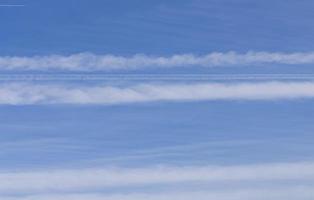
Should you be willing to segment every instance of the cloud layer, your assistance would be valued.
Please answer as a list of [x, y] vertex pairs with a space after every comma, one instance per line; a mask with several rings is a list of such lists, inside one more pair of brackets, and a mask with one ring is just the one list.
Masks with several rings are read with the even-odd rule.
[[[232, 199], [239, 199], [247, 197], [251, 199], [262, 199], [260, 195], [274, 199], [280, 197], [284, 197], [288, 194], [293, 196], [298, 195], [314, 195], [313, 189], [307, 186], [307, 188], [287, 186], [291, 189], [286, 192], [281, 188], [277, 189], [273, 187], [271, 193], [265, 193], [268, 189], [258, 187], [254, 189], [254, 183], [261, 182], [270, 182], [274, 183], [282, 181], [289, 181], [311, 183], [314, 181], [314, 163], [286, 163], [255, 165], [229, 166], [167, 167], [156, 167], [132, 169], [125, 168], [79, 169], [21, 172], [4, 172], [0, 173], [0, 197], [6, 196], [10, 199], [84, 199], [94, 200], [103, 198], [110, 199], [135, 199], [139, 200], [150, 199], [184, 199], [191, 200], [196, 198], [199, 199], [214, 198], [218, 200]], [[193, 185], [193, 183], [215, 185], [220, 182], [225, 183], [234, 183], [239, 186], [236, 190], [232, 190], [224, 188], [213, 190], [208, 189], [204, 190], [200, 186], [198, 191], [180, 190], [176, 192], [162, 192], [157, 190], [153, 193], [133, 194], [127, 195], [123, 193], [121, 188], [125, 187], [134, 188], [148, 186], [154, 186], [155, 189], [163, 185]], [[93, 194], [93, 191], [100, 191], [106, 188], [119, 188], [118, 193], [108, 194]], [[16, 198], [10, 197], [10, 193], [22, 195], [25, 194], [32, 197]]]
[[86, 169], [49, 171], [27, 172], [5, 173], [0, 173], [0, 191], [4, 192], [13, 191], [39, 191], [43, 190], [60, 191], [73, 190], [90, 189], [102, 187], [115, 187], [141, 185], [154, 184], [162, 184], [190, 182], [196, 182], [200, 181], [207, 182], [232, 181], [241, 181], [300, 180], [314, 180], [314, 163], [284, 163], [282, 164], [272, 164], [240, 166], [218, 167], [213, 166], [197, 167], [164, 167], [154, 168], [132, 169]]
[[289, 200], [312, 200], [314, 196], [313, 187], [302, 187], [289, 187], [270, 189], [269, 188], [255, 189], [248, 188], [246, 189], [226, 191], [206, 191], [196, 192], [190, 191], [172, 192], [150, 193], [133, 193], [111, 194], [91, 193], [87, 194], [83, 193], [65, 194], [52, 194], [30, 195], [19, 197], [2, 197], [3, 200], [196, 200], [207, 200], [211, 199], [220, 200], [241, 200], [245, 199], [256, 200], [276, 200], [280, 199]]
[[33, 104], [118, 104], [163, 101], [199, 101], [222, 100], [268, 100], [287, 99], [310, 98], [314, 98], [314, 82], [262, 82], [260, 83], [239, 83], [221, 84], [215, 83], [173, 84], [168, 85], [160, 84], [143, 84], [123, 87], [111, 86], [80, 86], [58, 85], [19, 84], [19, 83], [4, 84], [0, 85], [0, 104], [10, 104], [14, 105]]
[[314, 64], [314, 52], [309, 52], [303, 53], [299, 52], [295, 53], [284, 53], [262, 52], [250, 52], [242, 54], [240, 53], [232, 52], [222, 53], [217, 52], [204, 55], [183, 54], [164, 57], [141, 55], [142, 54], [127, 57], [111, 55], [97, 55], [90, 53], [82, 53], [65, 56], [61, 55], [39, 56], [28, 57], [8, 56], [4, 56], [0, 57], [0, 70], [54, 70], [77, 71], [90, 71], [99, 70], [103, 71], [120, 70], [128, 70], [152, 68], [156, 68], [189, 67], [193, 66], [204, 67], [227, 66], [258, 64], [295, 64]]

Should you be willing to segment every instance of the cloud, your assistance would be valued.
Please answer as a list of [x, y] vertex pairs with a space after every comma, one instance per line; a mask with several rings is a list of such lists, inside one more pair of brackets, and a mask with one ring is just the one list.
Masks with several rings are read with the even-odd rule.
[[161, 167], [133, 169], [112, 168], [104, 169], [88, 169], [58, 170], [30, 172], [12, 172], [0, 173], [0, 191], [4, 192], [13, 191], [53, 191], [60, 191], [89, 189], [93, 189], [103, 187], [115, 187], [154, 184], [160, 184], [177, 183], [201, 181], [208, 182], [231, 181], [254, 181], [303, 180], [314, 181], [314, 163], [280, 163], [278, 164], [250, 165], [244, 166], [230, 166], [220, 167], [216, 166], [194, 167]]
[[264, 189], [252, 189], [250, 188], [238, 190], [225, 191], [203, 191], [199, 192], [187, 191], [166, 192], [154, 193], [133, 193], [111, 194], [112, 195], [98, 193], [84, 194], [86, 193], [68, 194], [52, 194], [34, 195], [19, 197], [2, 197], [3, 200], [212, 200], [210, 199], [219, 200], [242, 200], [246, 199], [255, 200], [276, 200], [280, 199], [289, 200], [309, 200], [314, 198], [314, 192], [313, 187], [284, 187], [286, 188]]
[[233, 83], [227, 84], [211, 83], [177, 84], [144, 84], [120, 87], [116, 86], [80, 86], [58, 85], [19, 84], [19, 83], [4, 84], [0, 85], [0, 104], [10, 104], [14, 105], [33, 104], [118, 104], [163, 101], [199, 101], [222, 100], [269, 100], [286, 99], [309, 98], [314, 98], [314, 82], [266, 82], [254, 83]]
[[267, 52], [249, 52], [244, 54], [233, 52], [229, 52], [223, 53], [215, 52], [205, 55], [182, 54], [165, 57], [159, 56], [150, 56], [140, 54], [128, 57], [111, 55], [97, 55], [90, 53], [82, 53], [65, 56], [63, 55], [37, 56], [30, 57], [4, 56], [0, 57], [0, 70], [54, 70], [77, 71], [90, 71], [99, 70], [103, 71], [120, 70], [130, 70], [152, 68], [158, 68], [187, 67], [195, 66], [204, 67], [231, 66], [239, 65], [262, 64], [287, 64], [291, 65], [298, 64], [314, 64], [314, 52], [281, 53]]

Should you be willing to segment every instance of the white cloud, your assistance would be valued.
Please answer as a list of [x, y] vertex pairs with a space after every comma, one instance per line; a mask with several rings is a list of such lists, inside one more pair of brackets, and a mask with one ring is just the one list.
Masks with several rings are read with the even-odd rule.
[[284, 99], [307, 98], [314, 98], [314, 82], [262, 82], [260, 83], [242, 83], [220, 84], [216, 83], [184, 84], [173, 84], [167, 85], [159, 84], [145, 84], [121, 87], [113, 86], [79, 86], [57, 85], [18, 84], [4, 84], [0, 85], [0, 104], [13, 104], [13, 105], [28, 104], [115, 104], [161, 101], [197, 101], [220, 100], [269, 100]]
[[244, 54], [233, 52], [222, 53], [216, 52], [211, 54], [197, 56], [192, 54], [186, 54], [174, 55], [167, 57], [141, 55], [141, 54], [128, 57], [109, 55], [97, 55], [89, 53], [82, 53], [65, 56], [61, 55], [39, 56], [28, 57], [8, 56], [4, 56], [0, 57], [0, 70], [50, 70], [54, 69], [75, 71], [112, 70], [127, 70], [147, 68], [170, 67], [185, 67], [194, 66], [207, 67], [224, 66], [241, 65], [274, 63], [275, 64], [314, 64], [314, 52], [309, 52], [303, 53], [299, 52], [295, 53], [284, 53], [262, 52], [249, 52]]
[[157, 184], [175, 184], [199, 182], [210, 182], [214, 183], [226, 181], [228, 182], [233, 181], [233, 182], [250, 181], [254, 182], [259, 181], [285, 181], [289, 180], [298, 181], [314, 181], [314, 163], [280, 163], [278, 164], [250, 165], [238, 166], [212, 166], [190, 167], [157, 167], [134, 169], [113, 168], [101, 169], [83, 169], [61, 170], [22, 172], [4, 172], [0, 173], [0, 193], [7, 192], [25, 192], [29, 193], [44, 192], [86, 191], [109, 187], [123, 187]]

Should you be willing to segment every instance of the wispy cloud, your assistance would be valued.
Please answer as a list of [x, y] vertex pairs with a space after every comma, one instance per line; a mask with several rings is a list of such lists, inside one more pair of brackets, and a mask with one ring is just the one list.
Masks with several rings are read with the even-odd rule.
[[[218, 200], [231, 199], [240, 199], [246, 197], [251, 197], [258, 200], [263, 191], [260, 191], [252, 189], [244, 191], [231, 191], [225, 190], [220, 192], [219, 190], [194, 192], [188, 191], [166, 194], [126, 195], [121, 192], [117, 195], [111, 196], [109, 194], [89, 195], [89, 192], [110, 187], [134, 187], [152, 185], [176, 184], [211, 183], [225, 182], [248, 183], [244, 186], [239, 184], [240, 187], [250, 187], [252, 183], [269, 181], [274, 182], [279, 181], [301, 181], [309, 183], [314, 180], [314, 163], [279, 163], [277, 164], [249, 165], [235, 166], [217, 166], [171, 167], [156, 167], [132, 169], [128, 168], [79, 169], [21, 172], [4, 172], [0, 173], [0, 196], [11, 193], [18, 194], [49, 194], [42, 196], [42, 199], [83, 199], [86, 197], [91, 200], [109, 197], [105, 199], [129, 199], [183, 199], [193, 199], [193, 197], [200, 197], [200, 199], [207, 199], [204, 197], [217, 197]], [[269, 193], [270, 197], [278, 197], [288, 193], [275, 191], [272, 187], [274, 193]], [[69, 196], [61, 193], [74, 192], [80, 192], [80, 194]], [[313, 190], [307, 189], [307, 194], [314, 195]], [[239, 198], [234, 198], [234, 195], [223, 195], [223, 193], [228, 194], [237, 194]], [[297, 194], [302, 195], [304, 191], [300, 190]], [[40, 197], [32, 197], [31, 199], [40, 199]]]
[[309, 98], [314, 98], [314, 82], [262, 82], [260, 83], [237, 83], [225, 84], [211, 83], [189, 84], [144, 84], [120, 87], [116, 86], [80, 86], [58, 85], [17, 84], [4, 84], [0, 85], [0, 104], [11, 104], [15, 105], [26, 104], [117, 104], [162, 101], [198, 101], [221, 100], [267, 100], [286, 99]]
[[292, 53], [255, 52], [249, 52], [244, 54], [233, 52], [221, 53], [215, 52], [205, 55], [198, 55], [188, 54], [174, 55], [167, 57], [150, 56], [141, 54], [128, 57], [111, 55], [97, 55], [89, 53], [83, 53], [66, 56], [60, 55], [40, 56], [28, 57], [6, 56], [0, 57], [0, 70], [51, 70], [55, 69], [59, 70], [86, 71], [101, 70], [105, 71], [114, 70], [128, 70], [152, 68], [157, 68], [162, 67], [166, 68], [177, 67], [189, 67], [193, 66], [204, 67], [229, 66], [257, 64], [267, 64], [271, 63], [278, 64], [314, 64], [314, 52], [308, 52], [304, 53], [300, 52]]
[[23, 7], [26, 5], [22, 4], [0, 4], [0, 7]]

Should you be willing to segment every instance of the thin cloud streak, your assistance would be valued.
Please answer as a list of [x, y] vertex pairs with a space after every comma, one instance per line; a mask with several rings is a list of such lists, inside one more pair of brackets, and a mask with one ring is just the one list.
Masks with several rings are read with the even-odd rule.
[[7, 200], [149, 200], [208, 200], [242, 200], [246, 199], [255, 200], [276, 200], [280, 199], [291, 200], [308, 200], [313, 199], [314, 195], [313, 187], [302, 187], [290, 187], [276, 188], [268, 189], [270, 188], [260, 189], [249, 188], [234, 190], [212, 191], [183, 191], [169, 192], [147, 193], [128, 193], [112, 194], [90, 193], [64, 194], [50, 194], [34, 195], [18, 197], [2, 197], [2, 199]]
[[12, 74], [8, 73], [6, 74], [0, 74], [0, 81], [78, 81], [82, 82], [83, 81], [160, 81], [214, 81], [276, 81], [282, 80], [289, 81], [297, 80], [300, 81], [314, 81], [314, 74], [273, 74], [211, 74], [152, 74], [154, 73], [148, 74], [114, 74], [102, 73], [98, 74], [72, 73], [47, 73], [43, 74], [33, 73], [26, 73], [18, 74], [16, 73]]
[[90, 53], [82, 53], [65, 56], [63, 55], [36, 56], [30, 57], [6, 56], [0, 57], [0, 70], [38, 70], [42, 71], [53, 70], [76, 71], [91, 71], [98, 70], [102, 71], [123, 70], [131, 70], [152, 68], [195, 67], [210, 67], [229, 66], [263, 64], [286, 64], [290, 65], [303, 64], [314, 64], [314, 52], [279, 53], [273, 52], [248, 52], [243, 54], [235, 52], [229, 52], [223, 53], [219, 52], [216, 52], [205, 55], [183, 54], [168, 56], [170, 57], [155, 56], [151, 56], [140, 54], [128, 57], [111, 55], [98, 55]]
[[22, 105], [33, 104], [102, 104], [104, 105], [149, 102], [162, 101], [176, 102], [185, 101], [201, 101], [224, 100], [278, 100], [310, 98], [314, 98], [314, 82], [261, 82], [257, 83], [232, 83], [228, 84], [210, 83], [178, 84], [144, 84], [129, 86], [80, 86], [58, 85], [19, 84], [19, 83], [4, 84], [0, 85], [0, 104]]
[[0, 4], [0, 7], [23, 7], [26, 5], [20, 4]]

